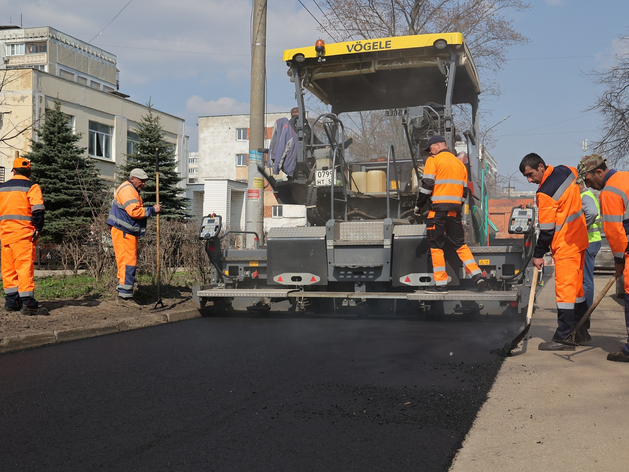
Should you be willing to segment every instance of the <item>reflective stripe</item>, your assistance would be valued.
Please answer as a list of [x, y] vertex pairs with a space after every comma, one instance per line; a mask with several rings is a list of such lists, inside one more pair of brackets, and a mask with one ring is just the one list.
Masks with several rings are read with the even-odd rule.
[[16, 220], [31, 221], [32, 217], [29, 215], [2, 215], [1, 217], [0, 215], [0, 220]]
[[127, 222], [115, 217], [114, 215], [110, 214], [108, 219], [112, 220], [122, 227], [127, 229], [132, 232], [138, 231], [137, 230], [137, 226], [132, 225], [128, 223]]
[[551, 230], [555, 229], [555, 223], [540, 223], [539, 226], [540, 230]]
[[619, 258], [624, 258], [624, 254], [623, 252], [617, 253], [618, 252], [613, 252], [614, 257]]
[[462, 197], [450, 196], [436, 196], [438, 197], [433, 196], [432, 199], [433, 202], [438, 201], [449, 201], [464, 202], [464, 200]]
[[139, 203], [139, 200], [135, 199], [130, 199], [132, 200], [129, 200], [122, 205], [122, 208], [126, 209], [126, 207], [130, 205], [135, 203]]
[[435, 184], [452, 184], [461, 185], [463, 186], [467, 185], [467, 182], [459, 180], [453, 179], [440, 179], [435, 181]]
[[559, 232], [564, 225], [576, 220], [580, 217], [583, 213], [582, 209], [578, 211], [567, 217], [563, 225], [557, 225], [555, 229], [556, 232]]
[[433, 174], [423, 174], [422, 178], [425, 179], [427, 179], [434, 180], [436, 176]]
[[561, 185], [557, 190], [553, 196], [551, 198], [556, 201], [558, 200], [574, 181], [575, 181], [576, 177], [571, 173]]
[[0, 188], [0, 192], [22, 192], [27, 193], [30, 189], [30, 187], [20, 186], [10, 186], [8, 187], [2, 187]]
[[431, 189], [427, 189], [423, 187], [421, 188], [420, 189], [420, 193], [426, 194], [428, 195], [432, 193], [432, 191]]
[[604, 221], [602, 222], [622, 223], [623, 219], [623, 215], [603, 215], [602, 220]]
[[[624, 219], [629, 219], [629, 202], [626, 193], [616, 187], [610, 185], [606, 185], [602, 191], [603, 192], [607, 191], [611, 193], [615, 194], [621, 197], [623, 201], [625, 208]], [[605, 215], [602, 216], [605, 218]]]
[[475, 260], [474, 259], [470, 259], [470, 260], [463, 261], [463, 264], [466, 266], [471, 264], [475, 264]]
[[577, 297], [575, 301], [575, 304], [581, 303], [585, 301], [586, 301], [586, 297], [584, 296], [582, 297]]
[[593, 226], [589, 228], [588, 229], [588, 233], [592, 234], [595, 233], [600, 233], [600, 231], [599, 227], [595, 227]]
[[476, 269], [470, 272], [471, 277], [472, 276], [474, 276], [478, 274], [482, 274], [482, 271], [480, 269]]
[[444, 266], [442, 267], [433, 267], [433, 272], [444, 272], [446, 271], [446, 267]]
[[25, 292], [19, 292], [20, 299], [21, 298], [33, 298], [34, 296], [34, 292], [32, 291], [29, 291]]
[[39, 210], [45, 210], [45, 206], [42, 204], [32, 205], [32, 211]]
[[14, 294], [18, 292], [18, 287], [16, 286], [17, 287], [4, 288], [4, 290], [5, 294], [10, 295], [10, 294]]
[[560, 309], [574, 309], [575, 303], [559, 303], [558, 301], [557, 306], [557, 308]]
[[446, 280], [442, 281], [436, 281], [435, 284], [437, 286], [443, 286], [447, 285], [448, 281]]

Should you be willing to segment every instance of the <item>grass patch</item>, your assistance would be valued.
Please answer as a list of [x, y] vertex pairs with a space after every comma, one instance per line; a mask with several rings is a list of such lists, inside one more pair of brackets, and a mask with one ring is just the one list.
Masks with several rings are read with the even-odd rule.
[[78, 275], [76, 276], [55, 276], [37, 277], [35, 283], [35, 295], [37, 299], [48, 300], [63, 298], [63, 299], [92, 298], [98, 299], [104, 297], [109, 290], [105, 280], [98, 281], [93, 277], [86, 275]]

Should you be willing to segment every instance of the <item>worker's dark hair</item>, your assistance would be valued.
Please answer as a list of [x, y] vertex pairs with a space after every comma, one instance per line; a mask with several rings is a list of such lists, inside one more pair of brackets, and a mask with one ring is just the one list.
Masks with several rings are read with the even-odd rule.
[[520, 171], [523, 175], [527, 166], [533, 169], [538, 169], [540, 163], [546, 166], [544, 161], [538, 154], [534, 153], [528, 153], [522, 160], [519, 167]]
[[293, 107], [290, 112], [291, 114], [291, 116], [296, 115], [300, 112], [299, 111], [298, 107]]
[[604, 162], [598, 166], [594, 169], [594, 171], [598, 169], [603, 170], [603, 171], [607, 170], [607, 166], [605, 162]]
[[31, 174], [31, 169], [29, 168], [14, 168], [13, 171], [14, 171], [16, 175], [20, 175], [25, 177], [30, 178]]

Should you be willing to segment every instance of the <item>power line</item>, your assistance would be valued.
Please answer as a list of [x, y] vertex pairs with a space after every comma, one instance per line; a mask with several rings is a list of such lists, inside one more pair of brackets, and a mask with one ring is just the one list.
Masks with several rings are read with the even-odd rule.
[[321, 12], [328, 22], [335, 30], [339, 35], [341, 38], [342, 36], [342, 34], [341, 33], [335, 25], [331, 22], [329, 18], [325, 12], [321, 7], [316, 0], [312, 0], [313, 2]]
[[92, 38], [87, 42], [91, 44], [93, 40], [101, 34], [128, 6], [133, 0], [129, 0], [127, 4], [120, 10], [108, 24], [103, 28]]
[[[325, 0], [328, 5], [330, 9], [335, 15], [348, 34], [350, 39], [355, 40], [355, 39], [337, 12], [336, 9], [334, 9], [330, 3], [330, 0]], [[316, 0], [313, 0], [317, 6], [319, 6]]]
[[301, 0], [297, 0], [302, 6], [311, 16], [319, 25], [328, 35], [331, 38], [336, 42], [338, 42], [334, 37], [334, 36], [330, 34], [327, 30], [304, 4]]

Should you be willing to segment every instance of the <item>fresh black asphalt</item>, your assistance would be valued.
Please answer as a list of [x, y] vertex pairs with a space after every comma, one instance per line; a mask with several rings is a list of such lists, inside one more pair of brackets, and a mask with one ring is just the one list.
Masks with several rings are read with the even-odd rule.
[[354, 316], [308, 316], [239, 314], [220, 317], [208, 317], [0, 356], [0, 471], [17, 471], [446, 471], [487, 395], [503, 359], [494, 353], [523, 326], [521, 322], [486, 317], [468, 321], [453, 316], [434, 320], [419, 316], [398, 317], [369, 312]]

